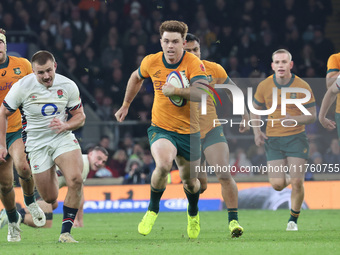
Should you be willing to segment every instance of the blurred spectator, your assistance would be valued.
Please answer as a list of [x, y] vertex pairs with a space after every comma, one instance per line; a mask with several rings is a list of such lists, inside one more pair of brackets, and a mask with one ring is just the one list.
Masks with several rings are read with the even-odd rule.
[[236, 43], [236, 41], [233, 29], [231, 25], [230, 24], [226, 24], [222, 27], [219, 37], [218, 35], [218, 40], [219, 40], [217, 53], [216, 55], [217, 59], [222, 59], [220, 60], [224, 62], [220, 64], [226, 63], [226, 58], [229, 58], [232, 49]]
[[252, 165], [260, 167], [265, 166], [267, 165], [267, 161], [265, 151], [264, 146], [259, 146], [261, 147], [256, 147], [256, 154], [251, 157], [251, 161]]
[[142, 45], [146, 45], [147, 41], [148, 41], [148, 37], [142, 26], [142, 22], [139, 20], [135, 20], [132, 25], [131, 28], [126, 31], [123, 38], [123, 45], [128, 45], [131, 35], [132, 35], [136, 36], [137, 42], [137, 44]]
[[334, 46], [332, 42], [328, 39], [324, 37], [324, 33], [321, 27], [317, 26], [319, 27], [315, 27], [314, 32], [314, 38], [312, 44], [313, 49], [314, 49], [316, 61], [318, 62], [318, 68], [324, 71], [324, 73], [326, 72], [327, 68], [326, 66], [327, 62], [329, 56], [334, 53]]
[[106, 79], [107, 87], [107, 91], [110, 96], [111, 96], [114, 103], [122, 103], [124, 96], [126, 88], [126, 81], [123, 80], [123, 73], [121, 69], [122, 68], [116, 68], [111, 70], [110, 71], [110, 76]]
[[242, 168], [241, 170], [241, 166], [243, 167], [252, 166], [252, 163], [248, 160], [244, 150], [243, 148], [237, 148], [235, 154], [235, 158], [230, 160], [230, 164], [233, 168], [231, 169], [235, 169], [235, 171], [231, 171], [231, 175], [247, 174], [246, 175], [252, 174], [250, 171], [246, 172], [245, 173], [245, 168]]
[[77, 58], [73, 55], [67, 59], [67, 65], [68, 71], [78, 79], [79, 79], [82, 73], [82, 71], [80, 67], [78, 66], [78, 62]]
[[48, 31], [46, 31], [42, 30], [40, 33], [39, 38], [41, 45], [40, 49], [43, 50], [49, 50], [49, 47], [50, 49], [52, 42], [52, 38], [51, 40], [50, 35]]
[[178, 1], [179, 0], [169, 0], [171, 1], [167, 1], [168, 5], [166, 10], [168, 10], [163, 14], [165, 15], [165, 19], [163, 20], [174, 20], [185, 21], [186, 12], [185, 14], [184, 10], [186, 9], [181, 7]]
[[22, 25], [23, 27], [22, 31], [23, 30], [27, 32], [33, 32], [38, 31], [38, 24], [34, 22], [31, 18], [30, 14], [25, 10], [21, 10], [19, 13], [19, 17], [20, 17], [19, 21]]
[[103, 101], [103, 103], [97, 107], [96, 113], [101, 119], [101, 120], [105, 121], [109, 121], [113, 120], [112, 117], [112, 107], [113, 109], [112, 98], [109, 96], [104, 96]]
[[241, 37], [240, 41], [237, 46], [237, 57], [240, 64], [243, 65], [247, 63], [248, 63], [250, 57], [254, 50], [254, 46], [252, 41], [250, 39], [249, 35], [246, 33], [244, 33]]
[[5, 13], [3, 16], [1, 24], [1, 27], [7, 31], [11, 31], [22, 30], [23, 28], [22, 24], [19, 23], [18, 20], [14, 20], [14, 18], [12, 14], [10, 13]]
[[54, 12], [40, 22], [40, 27], [42, 30], [49, 31], [51, 35], [52, 35], [55, 37], [59, 36], [61, 34], [62, 28], [62, 27], [59, 14], [56, 12]]
[[119, 176], [123, 176], [124, 177], [126, 173], [125, 170], [127, 162], [127, 156], [126, 152], [122, 149], [118, 149], [114, 154], [112, 158], [108, 161], [108, 167], [114, 171], [118, 172]]
[[102, 146], [103, 147], [107, 150], [109, 154], [108, 158], [111, 158], [113, 154], [113, 151], [111, 145], [112, 147], [111, 142], [111, 140], [109, 136], [107, 135], [102, 135], [100, 138], [100, 140], [98, 145]]
[[149, 54], [154, 54], [162, 50], [159, 42], [160, 40], [160, 35], [158, 33], [154, 33], [150, 36], [150, 40], [149, 42], [146, 46], [146, 55]]
[[313, 142], [310, 142], [309, 145], [309, 154], [308, 163], [311, 164], [322, 164], [323, 162], [322, 154], [319, 151], [319, 149], [317, 143]]
[[67, 23], [62, 25], [62, 36], [64, 44], [64, 48], [69, 51], [73, 50], [73, 37], [72, 30], [70, 24]]
[[277, 50], [276, 46], [274, 43], [273, 39], [273, 35], [269, 32], [265, 32], [262, 37], [262, 39], [259, 43], [257, 47], [257, 54], [262, 65], [267, 66], [271, 66], [272, 60], [272, 53], [276, 50]]
[[71, 20], [67, 21], [64, 21], [63, 26], [69, 25], [71, 28], [73, 37], [72, 40], [72, 44], [80, 44], [82, 47], [82, 49], [86, 49], [91, 43], [93, 39], [93, 34], [92, 29], [88, 22], [81, 19], [80, 11], [78, 7], [73, 7], [72, 9], [71, 16]]
[[129, 158], [133, 153], [134, 147], [134, 145], [133, 139], [130, 133], [126, 133], [123, 139], [122, 150], [123, 148], [126, 152]]
[[101, 63], [103, 67], [103, 68], [108, 69], [111, 67], [112, 60], [115, 59], [119, 60], [119, 62], [123, 63], [123, 52], [121, 48], [117, 46], [117, 37], [109, 37], [109, 46], [102, 51], [101, 56]]
[[146, 177], [149, 175], [144, 173], [142, 167], [143, 164], [139, 159], [135, 158], [134, 158], [129, 160], [128, 161], [126, 168], [126, 174], [124, 178], [123, 184], [143, 184], [147, 183]]
[[136, 158], [140, 160], [142, 160], [142, 159], [144, 155], [144, 151], [143, 147], [139, 144], [134, 144], [133, 146], [133, 150], [130, 156], [129, 155], [129, 159], [133, 159]]
[[258, 58], [255, 54], [252, 54], [249, 59], [249, 63], [246, 65], [244, 65], [241, 71], [241, 76], [244, 77], [248, 77], [255, 71], [259, 73], [260, 77], [262, 77], [266, 76], [267, 72], [267, 71], [263, 64], [261, 63], [260, 62]]
[[329, 148], [324, 155], [324, 163], [329, 164], [339, 164], [340, 160], [340, 151], [339, 142], [337, 138], [335, 138], [331, 140], [330, 146]]
[[137, 112], [139, 116], [141, 121], [150, 121], [151, 119], [151, 113], [153, 102], [153, 95], [147, 93], [142, 95], [142, 102], [138, 108], [138, 110]]
[[240, 72], [241, 72], [240, 69], [239, 62], [237, 57], [232, 56], [232, 57], [229, 58], [229, 63], [226, 69], [227, 71], [228, 69], [228, 74], [230, 78], [239, 78], [241, 77]]

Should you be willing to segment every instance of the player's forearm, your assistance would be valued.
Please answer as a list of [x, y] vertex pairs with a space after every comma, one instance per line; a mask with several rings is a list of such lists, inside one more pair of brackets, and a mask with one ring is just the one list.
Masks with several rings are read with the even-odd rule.
[[340, 71], [338, 72], [332, 72], [328, 74], [327, 73], [326, 79], [326, 83], [327, 89], [330, 88], [335, 81], [338, 76], [340, 75]]
[[67, 130], [68, 130], [72, 131], [77, 129], [83, 126], [85, 123], [86, 116], [85, 115], [83, 112], [79, 112], [75, 114], [66, 122], [67, 126]]
[[123, 105], [129, 107], [133, 100], [140, 90], [143, 82], [143, 79], [140, 79], [136, 69], [131, 75], [128, 81], [128, 82], [127, 86], [123, 103]]
[[319, 114], [319, 118], [325, 118], [328, 112], [330, 107], [336, 99], [337, 95], [333, 90], [333, 87], [332, 87], [328, 89], [322, 101], [322, 102]]
[[298, 125], [305, 125], [314, 123], [316, 120], [316, 115], [312, 114], [313, 115], [307, 115], [291, 116], [290, 118], [295, 120], [296, 121]]
[[0, 109], [0, 148], [6, 148], [6, 140], [7, 122], [7, 118], [8, 118], [6, 114], [5, 115], [5, 110], [3, 104]]
[[[261, 128], [258, 126], [253, 125], [252, 128], [255, 135], [260, 134], [261, 132]], [[255, 120], [259, 120], [261, 119], [259, 115], [253, 114], [255, 113], [250, 112], [250, 118], [252, 121]]]
[[175, 88], [175, 90], [174, 95], [179, 96], [185, 99], [196, 102], [200, 102], [203, 94], [207, 92], [204, 91], [208, 89], [207, 88], [208, 82], [206, 80], [202, 79], [196, 81], [188, 88]]

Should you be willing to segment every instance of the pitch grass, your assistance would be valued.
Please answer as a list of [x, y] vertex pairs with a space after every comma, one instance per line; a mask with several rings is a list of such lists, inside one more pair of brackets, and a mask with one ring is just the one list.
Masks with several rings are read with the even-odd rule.
[[201, 212], [201, 234], [197, 240], [188, 240], [186, 229], [186, 212], [160, 213], [152, 231], [148, 236], [142, 236], [137, 233], [137, 226], [143, 215], [139, 213], [113, 214], [84, 214], [84, 228], [77, 228], [72, 230], [72, 234], [79, 243], [75, 244], [63, 244], [57, 243], [60, 231], [61, 214], [55, 215], [52, 229], [35, 229], [22, 225], [22, 241], [18, 243], [8, 243], [6, 238], [7, 234], [7, 228], [0, 230], [0, 255], [14, 254], [19, 255], [81, 254], [103, 255], [110, 254], [133, 254], [164, 255], [169, 254], [173, 255], [192, 254], [273, 254], [277, 255], [282, 254], [286, 255], [299, 254], [339, 254], [340, 248], [340, 210], [309, 210], [303, 211], [299, 220], [299, 232], [286, 232], [285, 230], [289, 214], [288, 210], [269, 211], [261, 210], [240, 210], [239, 215], [240, 222], [245, 230], [244, 235], [237, 239], [231, 239], [227, 225], [227, 212]]

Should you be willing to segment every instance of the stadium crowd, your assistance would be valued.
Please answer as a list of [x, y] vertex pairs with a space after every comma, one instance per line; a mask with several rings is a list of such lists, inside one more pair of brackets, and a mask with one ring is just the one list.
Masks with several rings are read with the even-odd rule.
[[[196, 34], [201, 40], [202, 59], [210, 60], [221, 64], [231, 78], [264, 78], [271, 74], [270, 65], [272, 52], [280, 48], [287, 48], [293, 54], [294, 66], [292, 72], [301, 77], [312, 78], [325, 78], [328, 57], [335, 52], [334, 45], [324, 34], [327, 19], [332, 13], [331, 0], [287, 0], [283, 1], [267, 0], [180, 0], [127, 0], [123, 1], [115, 0], [96, 1], [88, 0], [38, 0], [9, 0], [0, 2], [0, 27], [8, 31], [26, 31], [36, 33], [39, 39], [39, 49], [46, 49], [52, 51], [56, 58], [67, 66], [67, 75], [71, 74], [79, 80], [81, 85], [93, 95], [96, 101], [96, 113], [104, 121], [114, 120], [114, 114], [122, 102], [129, 74], [138, 68], [144, 56], [161, 50], [159, 41], [160, 37], [158, 29], [162, 21], [171, 19], [182, 20], [188, 24], [190, 32]], [[117, 148], [105, 146], [110, 152], [107, 168], [102, 171], [90, 172], [89, 177], [123, 177], [125, 183], [149, 183], [154, 164], [148, 145], [143, 139], [137, 143], [132, 133], [125, 133]], [[127, 118], [133, 120], [150, 121], [152, 104], [153, 90], [151, 80], [147, 79], [142, 90], [131, 107]], [[310, 162], [339, 162], [340, 157], [339, 145], [332, 140], [329, 144], [322, 144], [315, 138], [311, 143]], [[231, 150], [235, 155], [234, 165], [246, 158], [252, 165], [265, 164], [264, 150], [252, 148], [246, 148], [238, 141], [230, 140]], [[307, 127], [307, 132], [310, 138], [321, 129], [317, 124]], [[319, 105], [325, 89], [325, 84], [320, 85], [322, 93], [313, 92], [319, 97]], [[99, 143], [102, 144], [108, 137], [104, 135]], [[10, 34], [7, 41], [11, 42]], [[319, 88], [311, 86], [313, 90]]]

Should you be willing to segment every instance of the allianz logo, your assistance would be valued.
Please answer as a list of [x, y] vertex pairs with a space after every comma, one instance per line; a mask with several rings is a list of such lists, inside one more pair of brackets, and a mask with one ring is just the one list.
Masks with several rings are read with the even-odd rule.
[[188, 205], [188, 201], [185, 199], [169, 199], [164, 202], [164, 206], [169, 209], [176, 210], [186, 210]]
[[97, 210], [104, 209], [147, 209], [148, 207], [149, 202], [147, 201], [143, 201], [123, 200], [117, 200], [113, 201], [109, 200], [104, 200], [106, 201], [85, 201], [84, 206], [84, 210], [87, 209]]

